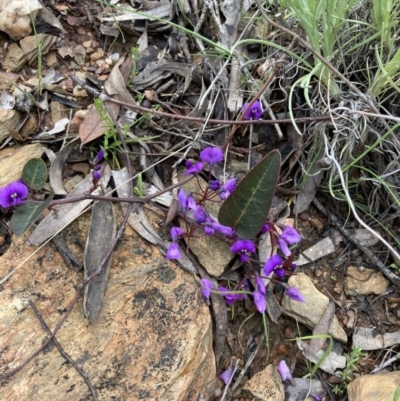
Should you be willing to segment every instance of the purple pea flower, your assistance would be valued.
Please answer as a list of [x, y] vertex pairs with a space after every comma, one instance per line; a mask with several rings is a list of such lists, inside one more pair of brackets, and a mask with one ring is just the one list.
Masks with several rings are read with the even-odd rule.
[[291, 254], [291, 250], [290, 250], [288, 245], [286, 241], [285, 242], [282, 238], [278, 238], [277, 243], [278, 245], [285, 257], [289, 257]]
[[205, 235], [210, 236], [214, 235], [215, 231], [215, 229], [211, 226], [206, 225], [204, 228], [204, 231]]
[[200, 159], [204, 162], [206, 162], [212, 165], [218, 163], [223, 160], [223, 153], [221, 149], [217, 147], [210, 147], [203, 149], [200, 153]]
[[224, 226], [219, 223], [214, 221], [212, 225], [212, 226], [215, 230], [216, 231], [228, 237], [229, 237], [233, 235], [234, 231], [232, 228], [225, 226]]
[[265, 295], [258, 291], [254, 291], [253, 293], [254, 303], [257, 309], [260, 313], [264, 313], [266, 309], [267, 303], [265, 296]]
[[232, 253], [239, 253], [241, 261], [243, 262], [247, 262], [248, 258], [248, 257], [247, 253], [251, 253], [255, 252], [256, 248], [255, 244], [252, 241], [248, 240], [239, 240], [232, 245], [230, 249]]
[[210, 180], [208, 183], [208, 188], [210, 188], [210, 189], [215, 191], [219, 189], [221, 184], [220, 184], [219, 180]]
[[188, 159], [185, 161], [185, 167], [188, 169], [194, 164]]
[[299, 234], [297, 230], [290, 226], [285, 226], [285, 227], [280, 237], [282, 239], [288, 244], [290, 245], [298, 243], [301, 239], [301, 235]]
[[267, 223], [265, 224], [264, 224], [261, 230], [261, 234], [262, 232], [263, 234], [267, 233], [270, 229], [269, 225]]
[[242, 117], [246, 120], [258, 120], [261, 116], [263, 113], [261, 102], [258, 100], [256, 100], [249, 109], [248, 106], [251, 104], [246, 102], [242, 108], [242, 113], [246, 113]]
[[92, 175], [94, 179], [98, 181], [98, 179], [99, 181], [101, 177], [101, 173], [99, 171], [93, 170]]
[[201, 162], [199, 162], [194, 164], [186, 170], [184, 174], [185, 176], [191, 174], [197, 174], [201, 171], [203, 167], [203, 163]]
[[285, 291], [285, 295], [289, 297], [294, 300], [301, 302], [305, 302], [306, 301], [304, 297], [298, 289], [292, 286]]
[[104, 151], [101, 149], [97, 154], [93, 161], [93, 164], [96, 165], [97, 165], [103, 160], [104, 156]]
[[208, 300], [211, 294], [211, 290], [215, 289], [213, 284], [210, 280], [206, 279], [202, 279], [200, 280], [202, 295]]
[[218, 377], [220, 379], [224, 382], [225, 385], [229, 385], [229, 382], [230, 384], [234, 372], [232, 363], [225, 371], [221, 373]]
[[185, 192], [184, 191], [181, 187], [178, 193], [178, 201], [183, 210], [186, 212], [190, 209], [194, 210], [195, 208], [196, 210], [197, 206], [192, 195], [186, 196]]
[[287, 380], [292, 381], [293, 379], [291, 372], [288, 366], [284, 360], [280, 361], [277, 368], [283, 382], [284, 381]]
[[15, 207], [22, 204], [24, 199], [28, 196], [29, 192], [28, 187], [21, 181], [12, 182], [5, 187], [0, 190], [0, 205], [4, 208], [8, 208], [12, 206]]
[[179, 248], [178, 244], [173, 242], [174, 243], [171, 243], [167, 251], [167, 255], [166, 256], [168, 260], [181, 258], [180, 257], [182, 256], [179, 250]]
[[236, 294], [226, 293], [232, 291], [223, 286], [219, 286], [218, 289], [218, 290], [225, 299], [228, 306], [231, 306], [236, 300], [240, 300], [244, 298], [243, 294]]
[[233, 178], [226, 181], [225, 184], [221, 185], [221, 186], [218, 192], [221, 199], [221, 200], [225, 200], [231, 193], [236, 187], [236, 178]]
[[265, 285], [262, 278], [258, 276], [257, 278], [256, 276], [256, 287], [258, 292], [264, 295], [266, 294], [266, 290]]
[[181, 228], [179, 227], [172, 227], [170, 231], [171, 238], [175, 241], [181, 238], [183, 234], [183, 232]]
[[263, 268], [264, 274], [265, 276], [269, 276], [275, 269], [275, 268], [283, 263], [283, 259], [277, 254], [276, 254], [271, 257], [271, 258], [267, 260]]
[[197, 206], [193, 211], [193, 216], [197, 223], [200, 224], [205, 222], [207, 217], [205, 210], [201, 206]]

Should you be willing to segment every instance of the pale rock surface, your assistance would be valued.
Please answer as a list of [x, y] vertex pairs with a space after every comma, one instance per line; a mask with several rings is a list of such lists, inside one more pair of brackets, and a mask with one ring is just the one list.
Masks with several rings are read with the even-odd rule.
[[[100, 401], [119, 400], [197, 401], [201, 392], [207, 397], [214, 389], [216, 373], [212, 344], [213, 340], [210, 313], [203, 299], [198, 285], [193, 277], [165, 259], [158, 250], [128, 229], [114, 254], [103, 305], [97, 321], [91, 326], [84, 317], [81, 298], [56, 337], [66, 351], [88, 375]], [[83, 273], [68, 269], [53, 245], [46, 245], [21, 267], [2, 285], [0, 295], [0, 327], [1, 349], [0, 375], [19, 365], [48, 338], [27, 302], [32, 300], [52, 330], [64, 314], [75, 293], [75, 286], [83, 280]], [[6, 381], [0, 382], [0, 399], [10, 401], [73, 401], [92, 399], [84, 380], [51, 344], [23, 369]], [[14, 269], [37, 247], [26, 247], [27, 234], [23, 238], [13, 238], [13, 245], [0, 260], [0, 278]], [[64, 238], [78, 257], [82, 260], [82, 248], [88, 228], [88, 216], [83, 216], [62, 232]]]
[[[203, 230], [199, 229], [195, 229], [194, 234], [197, 238], [184, 239], [188, 243], [191, 250], [197, 257], [208, 273], [215, 277], [221, 276], [227, 266], [234, 256], [230, 250], [230, 245], [215, 236], [206, 236]], [[201, 188], [200, 188], [199, 187], [196, 179], [189, 181], [183, 185], [186, 195], [193, 194], [195, 200], [200, 198], [201, 189], [205, 190], [207, 187], [207, 182], [200, 177], [198, 177]], [[217, 220], [218, 213], [220, 208], [220, 202], [205, 201], [205, 209]], [[185, 233], [186, 230], [186, 223], [181, 219], [181, 227]], [[183, 180], [183, 174], [178, 179]], [[216, 201], [220, 198], [216, 197]]]
[[[310, 328], [313, 329], [320, 319], [326, 308], [329, 302], [328, 297], [319, 292], [307, 275], [303, 274], [291, 275], [288, 282], [290, 286], [294, 286], [301, 292], [305, 299], [305, 303], [296, 301], [286, 296], [283, 299], [282, 306], [284, 313]], [[335, 315], [329, 330], [329, 334], [335, 339], [346, 344], [347, 340], [347, 335], [339, 323]]]
[[0, 0], [0, 30], [7, 33], [15, 42], [29, 35], [32, 31], [31, 25], [32, 19], [35, 20], [37, 13], [42, 7], [42, 6], [38, 0]]
[[348, 401], [392, 401], [395, 391], [400, 385], [400, 370], [395, 372], [381, 374], [361, 376], [352, 381], [348, 386], [347, 390], [348, 394]]
[[344, 281], [344, 292], [348, 295], [354, 295], [352, 296], [374, 294], [379, 295], [385, 293], [386, 290], [389, 284], [389, 280], [386, 279], [381, 272], [376, 271], [372, 269], [365, 269], [361, 271], [356, 266], [350, 266], [347, 272], [348, 274]]
[[242, 391], [243, 395], [247, 397], [252, 399], [254, 398], [260, 401], [284, 401], [285, 397], [284, 386], [281, 379], [276, 366], [268, 365], [265, 369], [260, 372], [256, 374], [248, 381], [245, 384]]
[[10, 137], [10, 133], [7, 127], [8, 127], [15, 130], [17, 127], [20, 120], [21, 116], [19, 112], [15, 110], [5, 109], [0, 109], [0, 143], [4, 141], [9, 135]]
[[26, 145], [19, 147], [9, 148], [5, 148], [0, 151], [0, 188], [3, 187], [9, 183], [20, 179], [23, 168], [27, 161], [33, 158], [40, 158], [44, 152], [45, 145], [38, 143], [34, 144]]

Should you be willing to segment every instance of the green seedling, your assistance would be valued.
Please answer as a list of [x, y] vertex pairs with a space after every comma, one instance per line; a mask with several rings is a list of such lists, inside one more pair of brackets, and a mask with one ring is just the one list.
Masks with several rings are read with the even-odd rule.
[[351, 350], [350, 354], [345, 354], [346, 361], [346, 365], [345, 369], [341, 372], [338, 373], [343, 380], [341, 384], [337, 384], [333, 389], [334, 394], [340, 394], [346, 389], [348, 384], [353, 380], [353, 374], [358, 371], [357, 362], [362, 358], [366, 356], [366, 354], [362, 352], [362, 349], [356, 346]]

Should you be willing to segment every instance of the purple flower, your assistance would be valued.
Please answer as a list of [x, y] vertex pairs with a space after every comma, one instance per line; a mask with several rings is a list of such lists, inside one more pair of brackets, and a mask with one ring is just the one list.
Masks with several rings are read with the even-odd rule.
[[306, 301], [304, 297], [298, 289], [292, 286], [285, 291], [285, 295], [289, 297], [294, 300], [301, 302], [305, 302]]
[[246, 120], [258, 120], [261, 116], [263, 113], [261, 102], [258, 100], [256, 100], [249, 109], [248, 106], [251, 104], [246, 102], [242, 108], [242, 113], [246, 113], [242, 117]]
[[263, 268], [264, 274], [265, 276], [269, 276], [275, 269], [275, 268], [283, 263], [283, 259], [277, 254], [276, 254], [271, 257], [271, 258], [267, 260]]
[[193, 214], [194, 218], [198, 224], [204, 223], [206, 220], [207, 216], [205, 211], [201, 206], [197, 206], [193, 211]]
[[188, 169], [194, 164], [188, 159], [185, 161], [185, 167]]
[[214, 221], [212, 225], [212, 226], [215, 230], [223, 235], [227, 236], [227, 237], [231, 236], [234, 232], [231, 227], [224, 226], [219, 223]]
[[205, 235], [210, 236], [214, 235], [215, 231], [211, 226], [207, 226], [207, 224], [204, 228], [204, 231]]
[[212, 165], [218, 163], [223, 160], [223, 153], [221, 149], [217, 147], [210, 147], [206, 148], [200, 152], [200, 159], [204, 162], [206, 162]]
[[301, 235], [299, 234], [297, 230], [290, 226], [285, 226], [285, 227], [280, 237], [282, 239], [288, 244], [290, 245], [298, 243], [301, 239]]
[[240, 300], [244, 298], [243, 294], [239, 294], [226, 293], [228, 292], [232, 292], [227, 288], [219, 285], [218, 290], [225, 299], [228, 306], [231, 306], [236, 300]]
[[29, 191], [27, 186], [21, 181], [12, 182], [5, 187], [0, 190], [0, 205], [4, 208], [8, 208], [12, 206], [14, 207], [22, 204], [24, 199], [28, 196]]
[[182, 229], [179, 227], [172, 227], [170, 231], [171, 238], [175, 241], [182, 237], [183, 233]]
[[182, 256], [179, 250], [179, 247], [177, 243], [171, 243], [167, 251], [167, 255], [166, 256], [168, 260], [181, 258], [180, 257]]
[[276, 268], [274, 271], [276, 275], [279, 279], [283, 278], [285, 275], [285, 270], [284, 270], [280, 268]]
[[93, 161], [93, 164], [96, 165], [98, 164], [103, 160], [104, 156], [104, 151], [101, 149], [97, 154]]
[[287, 380], [292, 381], [293, 379], [292, 375], [289, 368], [284, 360], [280, 361], [277, 368], [283, 382], [284, 381]]
[[208, 183], [208, 188], [209, 188], [215, 191], [219, 189], [220, 188], [220, 184], [219, 180], [210, 180]]
[[211, 290], [214, 289], [214, 286], [212, 282], [207, 279], [201, 279], [200, 281], [202, 294], [204, 297], [208, 299], [209, 298], [211, 294]]
[[183, 210], [186, 212], [190, 209], [194, 209], [193, 210], [197, 208], [197, 206], [192, 195], [186, 196], [185, 192], [184, 191], [181, 187], [178, 193], [178, 201]]
[[236, 178], [233, 178], [226, 181], [225, 184], [221, 185], [221, 186], [218, 192], [221, 199], [221, 200], [225, 200], [236, 187]]
[[233, 365], [231, 364], [227, 369], [217, 377], [223, 381], [225, 385], [229, 385], [230, 382], [232, 378], [234, 372], [233, 369]]
[[197, 162], [199, 163], [196, 163], [186, 170], [184, 174], [185, 176], [191, 174], [196, 174], [200, 172], [201, 171], [203, 167], [203, 163], [201, 162]]
[[262, 278], [258, 276], [257, 278], [256, 276], [256, 287], [258, 292], [264, 295], [266, 294], [266, 290], [265, 285]]
[[93, 178], [98, 181], [98, 179], [99, 181], [101, 177], [101, 173], [98, 171], [94, 170], [92, 173]]
[[257, 309], [260, 313], [264, 313], [266, 309], [267, 303], [265, 296], [265, 294], [260, 293], [262, 292], [254, 291], [253, 294], [254, 302]]
[[268, 232], [270, 228], [268, 224], [266, 224], [268, 223], [264, 224], [261, 230], [261, 234], [262, 233], [264, 234]]
[[291, 254], [291, 250], [289, 248], [287, 243], [281, 238], [280, 237], [277, 241], [277, 243], [282, 252], [285, 256], [285, 257], [289, 257]]
[[255, 244], [252, 241], [248, 240], [239, 240], [232, 245], [230, 249], [232, 253], [239, 253], [241, 261], [245, 263], [248, 259], [248, 257], [247, 253], [251, 253], [255, 252], [256, 248]]

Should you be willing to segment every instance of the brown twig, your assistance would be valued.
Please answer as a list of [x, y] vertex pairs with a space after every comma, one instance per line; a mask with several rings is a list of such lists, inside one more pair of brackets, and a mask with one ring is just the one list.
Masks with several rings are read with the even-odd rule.
[[[60, 353], [77, 371], [81, 375], [85, 381], [95, 401], [99, 401], [98, 400], [95, 390], [88, 377], [87, 373], [84, 372], [66, 352], [56, 338], [51, 339], [58, 349]], [[53, 335], [40, 313], [37, 309], [33, 302], [29, 299], [29, 303], [41, 324], [42, 328], [50, 335]]]
[[[167, 113], [146, 108], [141, 106], [123, 102], [101, 93], [85, 83], [85, 81], [71, 74], [70, 75], [71, 79], [80, 86], [85, 89], [94, 96], [97, 97], [106, 102], [111, 102], [132, 110], [137, 110], [146, 113], [150, 113], [169, 118], [173, 120], [185, 120], [194, 122], [227, 125], [249, 125], [254, 124], [258, 125], [263, 124], [288, 124], [293, 122], [292, 119], [260, 120], [237, 121], [233, 120], [227, 120], [209, 119], [198, 117], [194, 117], [175, 114]], [[302, 123], [330, 120], [331, 116], [320, 116], [318, 117], [299, 117], [294, 120], [297, 123]]]

